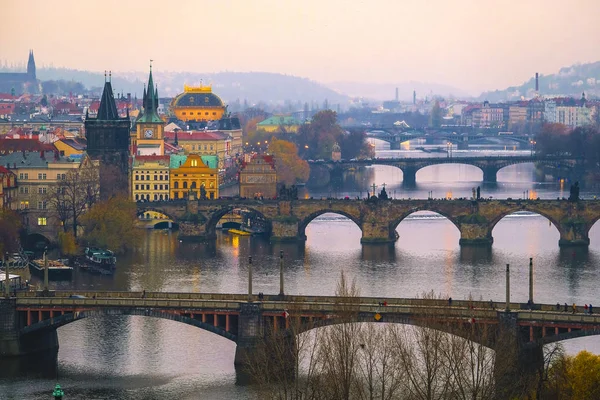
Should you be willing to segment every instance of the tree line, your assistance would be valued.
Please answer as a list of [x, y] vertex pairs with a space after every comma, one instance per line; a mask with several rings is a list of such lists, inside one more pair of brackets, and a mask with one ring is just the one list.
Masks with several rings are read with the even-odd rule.
[[[466, 321], [454, 325], [449, 334], [439, 330], [433, 314], [427, 315], [415, 326], [392, 324], [358, 323], [360, 289], [342, 274], [336, 290], [336, 313], [337, 324], [304, 332], [305, 326], [298, 317], [300, 310], [286, 310], [288, 329], [265, 327], [265, 335], [258, 348], [248, 359], [247, 371], [253, 382], [252, 387], [258, 397], [264, 399], [315, 400], [319, 399], [344, 400], [357, 399], [462, 400], [523, 399], [540, 400], [593, 399], [600, 398], [600, 357], [583, 352], [574, 357], [565, 355], [562, 346], [558, 344], [544, 346], [543, 361], [529, 374], [515, 372], [514, 363], [516, 359], [514, 337], [506, 333], [496, 334]], [[432, 292], [422, 297], [434, 299]], [[532, 365], [523, 365], [521, 370], [525, 370]]]

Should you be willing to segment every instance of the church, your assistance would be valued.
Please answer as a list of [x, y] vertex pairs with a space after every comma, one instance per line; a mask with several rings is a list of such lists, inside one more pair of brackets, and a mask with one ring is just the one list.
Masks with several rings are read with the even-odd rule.
[[36, 69], [33, 51], [30, 49], [27, 67], [27, 72], [23, 73], [7, 72], [4, 73], [0, 72], [0, 93], [10, 93], [14, 95], [20, 95], [24, 93], [38, 93], [38, 86], [36, 76]]

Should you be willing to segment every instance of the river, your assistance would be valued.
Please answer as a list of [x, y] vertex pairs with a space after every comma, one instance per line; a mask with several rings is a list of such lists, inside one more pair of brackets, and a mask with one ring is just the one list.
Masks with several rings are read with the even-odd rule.
[[[99, 276], [77, 271], [72, 282], [55, 284], [56, 288], [67, 289], [226, 292], [244, 293], [247, 289], [247, 258], [251, 255], [254, 261], [254, 291], [277, 294], [279, 282], [278, 267], [279, 251], [284, 250], [286, 292], [296, 294], [332, 295], [342, 270], [357, 281], [363, 296], [414, 297], [430, 291], [457, 299], [468, 298], [503, 301], [505, 264], [511, 264], [512, 300], [525, 302], [528, 297], [528, 259], [534, 257], [535, 302], [600, 304], [597, 287], [600, 276], [600, 223], [592, 227], [590, 249], [558, 249], [559, 232], [545, 218], [534, 214], [512, 214], [500, 221], [493, 230], [494, 242], [491, 250], [460, 247], [458, 229], [445, 218], [433, 213], [420, 212], [412, 215], [398, 225], [399, 241], [393, 246], [360, 246], [360, 229], [350, 220], [334, 214], [324, 214], [308, 225], [306, 244], [272, 244], [263, 238], [231, 236], [219, 233], [216, 242], [211, 244], [179, 243], [176, 232], [145, 231], [143, 245], [138, 251], [119, 258], [115, 276]], [[67, 392], [64, 399], [251, 399], [251, 390], [239, 381], [233, 363], [235, 344], [214, 334], [172, 321], [141, 317], [105, 317], [81, 320], [58, 329], [60, 348], [56, 359], [42, 360], [0, 361], [0, 399], [48, 399], [55, 383], [59, 382]], [[417, 186], [409, 189], [401, 187], [402, 173], [393, 167], [375, 166], [337, 188], [305, 189], [303, 196], [326, 197], [331, 195], [355, 197], [375, 183], [378, 192], [385, 182], [389, 196], [398, 198], [455, 197], [470, 196], [472, 187], [482, 186], [482, 196], [495, 198], [522, 197], [529, 189], [530, 197], [551, 198], [568, 196], [568, 190], [558, 182], [536, 182], [532, 164], [512, 165], [498, 172], [498, 185], [481, 185], [482, 173], [475, 167], [451, 164], [427, 167], [417, 173]], [[584, 349], [600, 354], [598, 336], [565, 341], [566, 350], [572, 354]], [[596, 195], [592, 189], [582, 190], [583, 198]], [[379, 156], [395, 156], [394, 152], [380, 150]]]

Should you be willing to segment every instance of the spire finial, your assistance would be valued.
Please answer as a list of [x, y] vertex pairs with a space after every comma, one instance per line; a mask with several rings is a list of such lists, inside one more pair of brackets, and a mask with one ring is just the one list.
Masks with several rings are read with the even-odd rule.
[[150, 60], [150, 72], [152, 69], [152, 64], [153, 60], [151, 58]]
[[113, 81], [112, 80], [111, 75], [112, 77], [112, 71], [109, 70], [109, 82]]
[[105, 81], [106, 82], [107, 75], [107, 71], [105, 69], [104, 73]]

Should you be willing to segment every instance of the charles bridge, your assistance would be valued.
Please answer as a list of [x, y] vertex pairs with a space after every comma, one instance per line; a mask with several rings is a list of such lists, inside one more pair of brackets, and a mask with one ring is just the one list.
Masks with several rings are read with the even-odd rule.
[[137, 203], [138, 213], [142, 215], [147, 212], [154, 211], [179, 224], [179, 235], [181, 240], [215, 240], [217, 223], [224, 215], [236, 209], [243, 209], [253, 211], [266, 220], [270, 226], [270, 239], [274, 242], [302, 241], [306, 239], [306, 228], [311, 221], [325, 213], [335, 213], [346, 217], [353, 221], [362, 231], [361, 243], [393, 243], [398, 239], [396, 231], [397, 225], [410, 215], [419, 211], [429, 211], [437, 213], [445, 217], [456, 226], [460, 233], [460, 244], [492, 246], [493, 240], [492, 232], [495, 225], [504, 217], [513, 213], [526, 211], [545, 216], [560, 232], [559, 246], [589, 246], [589, 230], [600, 217], [600, 200], [580, 200], [573, 202], [565, 200], [469, 200], [465, 199], [451, 200], [385, 200], [315, 199], [286, 201], [282, 200], [227, 199], [213, 200], [190, 200]]
[[497, 183], [497, 172], [503, 168], [512, 165], [526, 163], [533, 163], [537, 165], [550, 166], [564, 174], [575, 176], [583, 174], [579, 159], [569, 156], [542, 156], [533, 154], [529, 156], [498, 156], [450, 157], [449, 154], [445, 157], [399, 158], [387, 158], [361, 159], [337, 161], [311, 160], [308, 164], [313, 168], [326, 169], [331, 174], [339, 174], [346, 170], [375, 165], [387, 165], [401, 169], [403, 173], [403, 185], [412, 185], [416, 184], [416, 175], [419, 170], [428, 166], [444, 164], [462, 164], [475, 166], [483, 171], [483, 181], [487, 183]]

